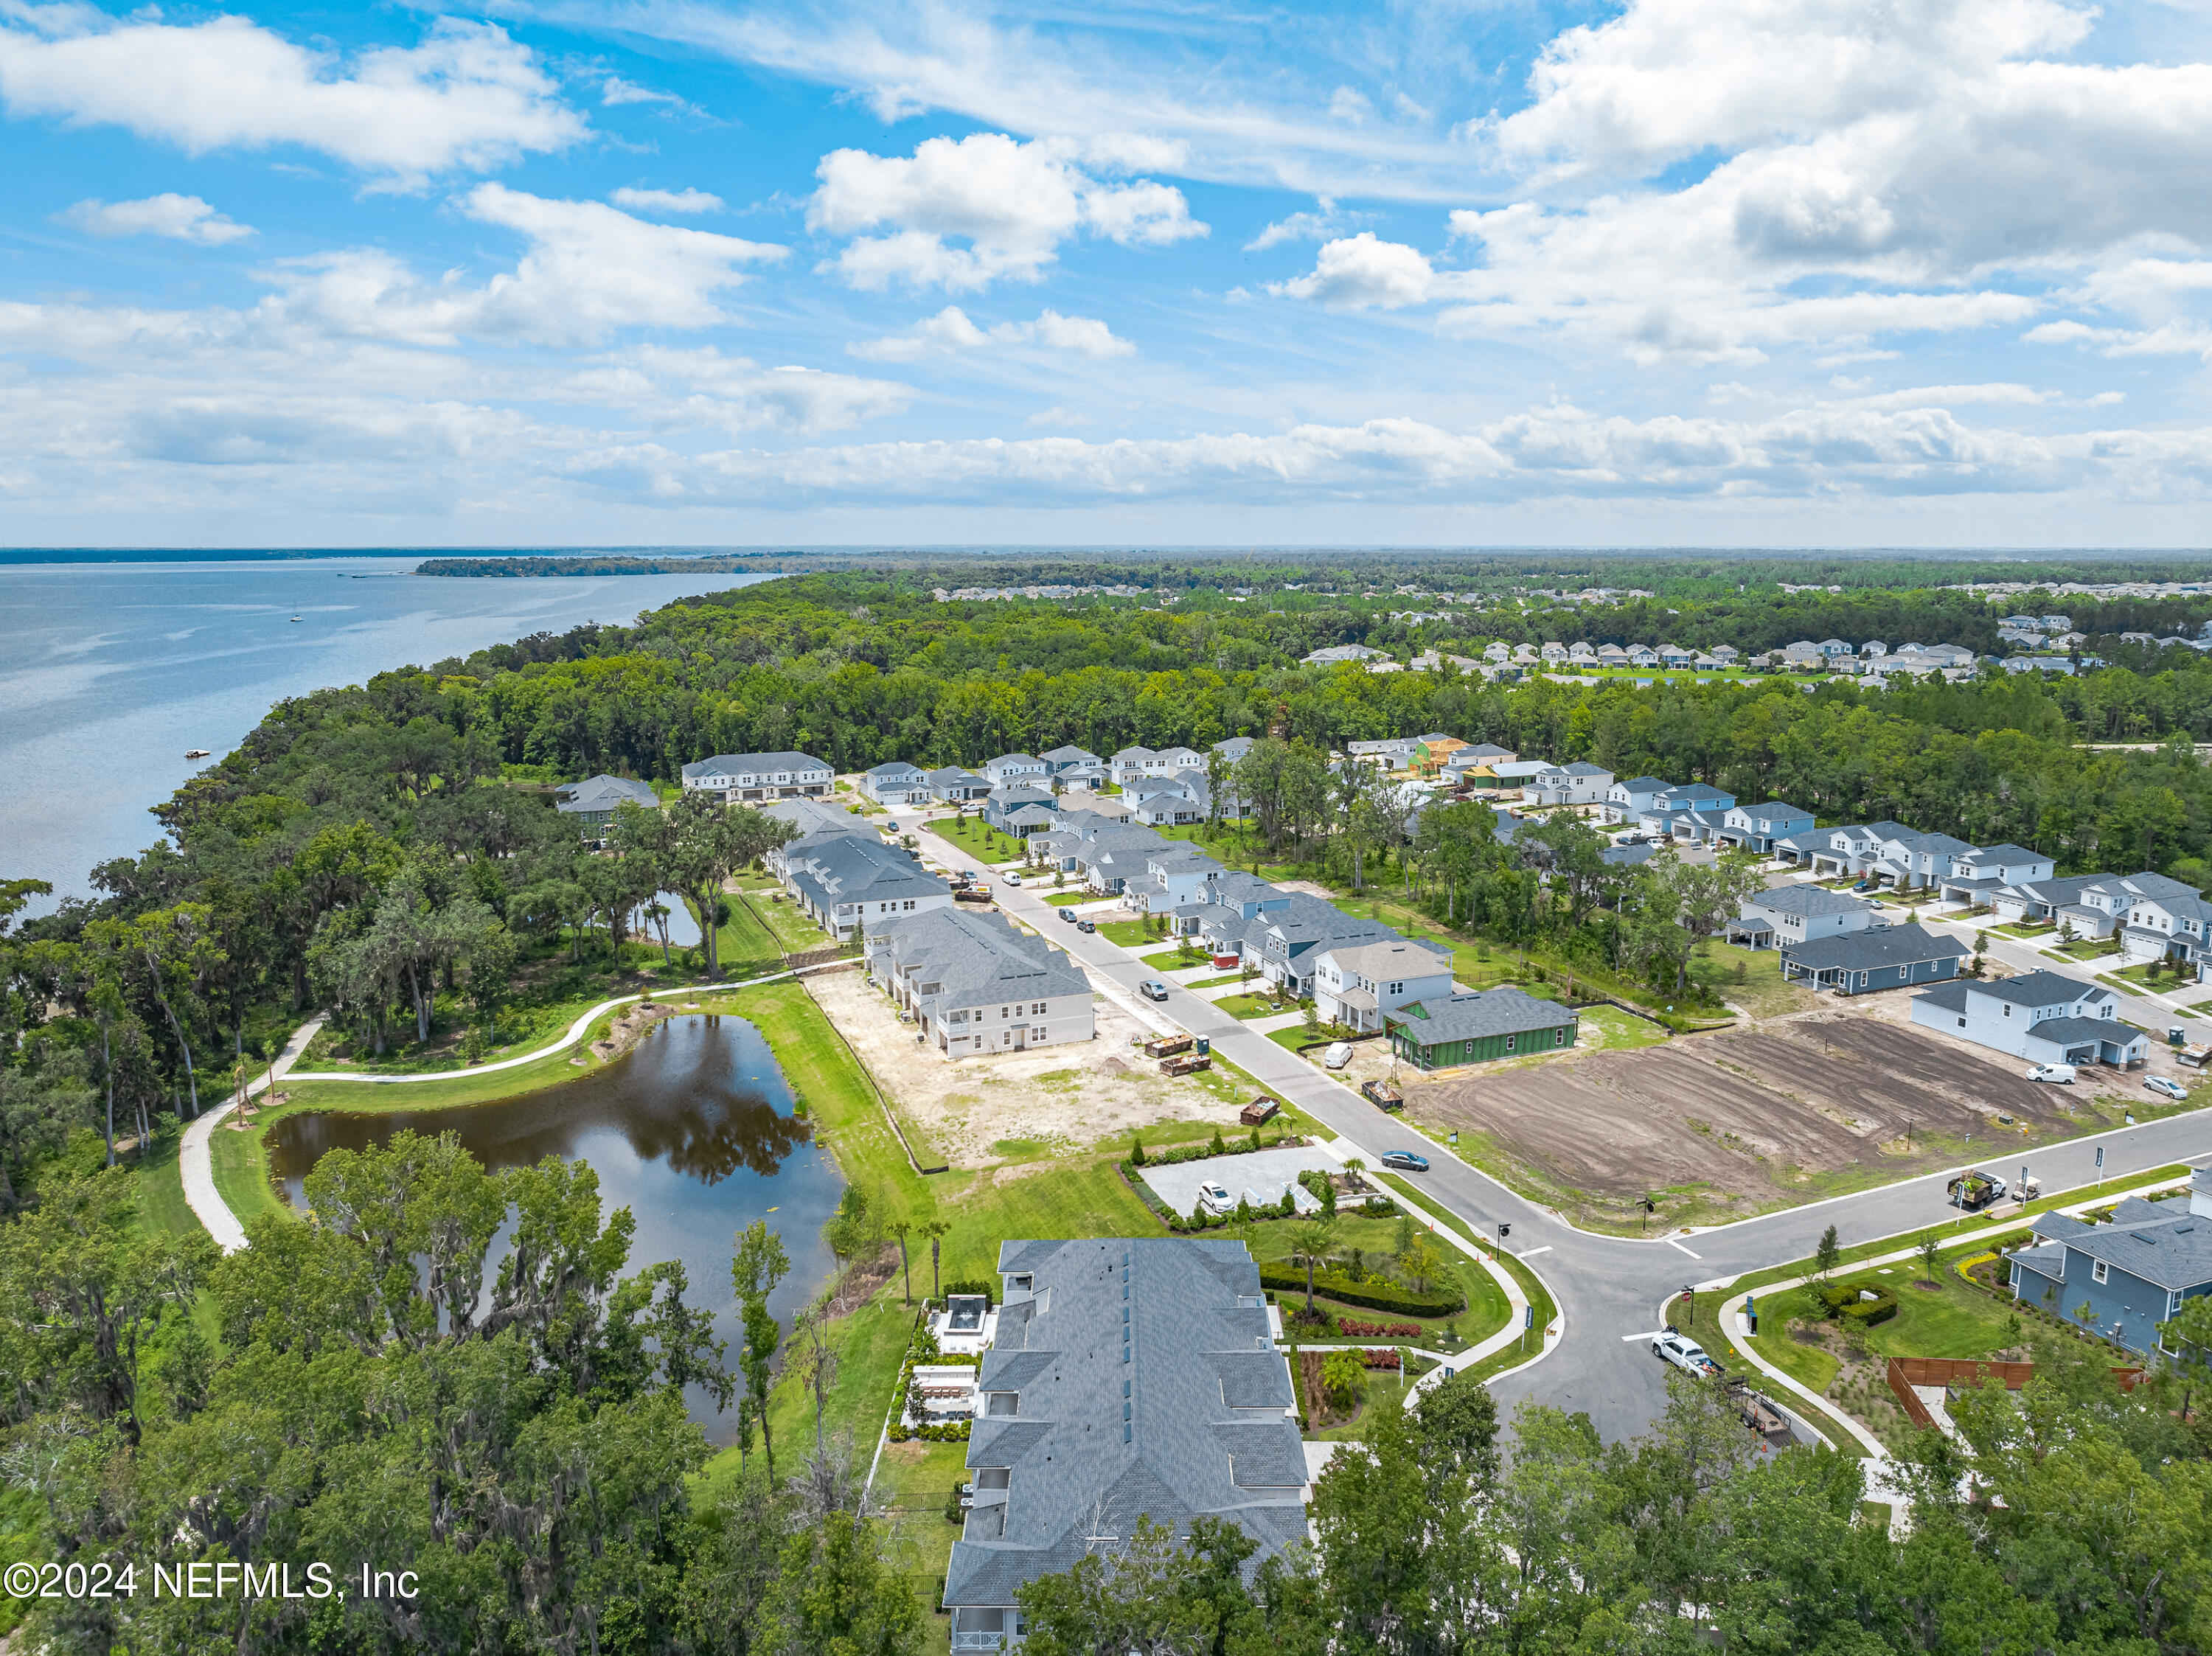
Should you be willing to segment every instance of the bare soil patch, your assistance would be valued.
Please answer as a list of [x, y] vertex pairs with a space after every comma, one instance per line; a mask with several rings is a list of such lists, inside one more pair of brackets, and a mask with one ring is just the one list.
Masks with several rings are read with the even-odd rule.
[[1133, 1038], [1154, 1033], [1132, 1016], [1105, 1000], [1095, 1003], [1097, 1035], [1094, 1040], [955, 1059], [926, 1042], [916, 1042], [915, 1025], [902, 1024], [890, 999], [856, 972], [825, 974], [810, 980], [810, 992], [888, 1092], [953, 1168], [976, 1168], [1032, 1158], [1037, 1152], [1082, 1149], [1165, 1121], [1207, 1121], [1235, 1133], [1242, 1099], [1202, 1077], [1168, 1079], [1131, 1046]]
[[1475, 1154], [1492, 1153], [1500, 1171], [1579, 1219], [1633, 1226], [1645, 1192], [1676, 1193], [1666, 1210], [1675, 1222], [1711, 1222], [1955, 1162], [1964, 1136], [1994, 1143], [1997, 1131], [2057, 1136], [2075, 1131], [2061, 1090], [2026, 1082], [2016, 1061], [1891, 1020], [1826, 1010], [1747, 1030], [1684, 1039], [1638, 1052], [1602, 1052], [1533, 1068], [1407, 1085], [1407, 1114], [1425, 1125], [1478, 1136]]

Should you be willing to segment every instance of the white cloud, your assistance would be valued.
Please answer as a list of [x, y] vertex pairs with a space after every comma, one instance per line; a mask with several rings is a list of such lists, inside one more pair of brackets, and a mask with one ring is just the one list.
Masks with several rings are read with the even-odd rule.
[[653, 189], [621, 187], [613, 191], [611, 199], [618, 206], [636, 210], [675, 214], [696, 214], [720, 211], [726, 203], [717, 196], [692, 187], [678, 191]]
[[[1247, 252], [1261, 252], [1290, 241], [1306, 240], [1322, 241], [1336, 234], [1346, 221], [1332, 198], [1324, 196], [1317, 200], [1317, 211], [1293, 213], [1267, 225], [1243, 249]], [[1352, 215], [1350, 221], [1357, 222], [1359, 215]]]
[[1101, 360], [1133, 353], [1134, 344], [1114, 334], [1103, 320], [1065, 315], [1048, 308], [1032, 321], [998, 323], [988, 330], [977, 326], [960, 307], [950, 306], [904, 334], [848, 345], [849, 353], [866, 361], [908, 361], [992, 347], [1030, 346]]
[[592, 344], [619, 328], [694, 329], [724, 320], [715, 296], [744, 281], [740, 266], [781, 259], [786, 249], [684, 227], [649, 223], [596, 202], [550, 200], [487, 183], [475, 187], [459, 204], [470, 217], [521, 233], [531, 245], [513, 270], [471, 287], [454, 271], [435, 282], [423, 282], [403, 262], [379, 250], [354, 250], [281, 264], [264, 275], [278, 291], [272, 313], [295, 323], [342, 334], [428, 344], [451, 344], [465, 337], [511, 338], [547, 344]]
[[854, 287], [878, 290], [900, 282], [960, 291], [980, 289], [1000, 279], [1038, 280], [1062, 243], [1086, 229], [1126, 245], [1159, 245], [1207, 233], [1192, 219], [1180, 191], [1146, 179], [1124, 185], [1101, 184], [1081, 168], [1070, 145], [1044, 142], [1024, 144], [1002, 134], [925, 139], [910, 159], [843, 149], [823, 157], [817, 172], [822, 184], [809, 203], [809, 227], [834, 236], [853, 236], [833, 264]]
[[150, 197], [111, 203], [91, 198], [74, 204], [61, 216], [88, 234], [105, 239], [147, 234], [216, 246], [256, 234], [252, 227], [236, 223], [198, 197], [166, 192]]
[[1332, 309], [1398, 308], [1421, 303], [1431, 294], [1437, 275], [1427, 258], [1411, 246], [1380, 240], [1370, 231], [1325, 243], [1320, 249], [1313, 273], [1269, 287], [1271, 292], [1318, 302]]
[[1348, 86], [1338, 86], [1331, 95], [1327, 107], [1331, 118], [1354, 125], [1363, 124], [1375, 114], [1372, 104], [1363, 94]]
[[197, 155], [224, 148], [298, 144], [400, 183], [454, 169], [489, 169], [528, 153], [562, 150], [586, 135], [586, 122], [564, 105], [532, 52], [495, 26], [440, 18], [421, 45], [364, 51], [344, 68], [330, 54], [308, 51], [242, 17], [222, 16], [182, 27], [142, 15], [118, 23], [86, 8], [10, 8], [11, 22], [0, 25], [0, 97], [15, 116], [49, 115], [77, 124], [118, 125]]

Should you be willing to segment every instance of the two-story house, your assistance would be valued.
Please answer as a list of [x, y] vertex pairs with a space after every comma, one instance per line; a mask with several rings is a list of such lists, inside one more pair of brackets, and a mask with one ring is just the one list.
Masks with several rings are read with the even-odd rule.
[[888, 845], [871, 829], [820, 830], [780, 847], [771, 861], [793, 899], [817, 924], [841, 943], [848, 942], [890, 920], [951, 908], [951, 889], [943, 879], [926, 870], [907, 851]]
[[2051, 858], [2008, 843], [1973, 849], [1952, 859], [1950, 873], [1937, 884], [1942, 900], [1980, 905], [1987, 902], [2002, 889], [2052, 878], [2055, 866]]
[[752, 804], [769, 799], [827, 796], [831, 791], [835, 775], [828, 763], [801, 752], [780, 752], [719, 755], [684, 765], [680, 774], [684, 789], [720, 795], [727, 804]]
[[1674, 786], [1664, 779], [1647, 775], [1614, 781], [1606, 791], [1602, 814], [1605, 821], [1612, 824], [1637, 823], [1656, 798]]
[[1046, 766], [1046, 784], [1055, 792], [1073, 788], [1094, 788], [1105, 779], [1105, 763], [1099, 756], [1078, 746], [1066, 744], [1052, 749], [1039, 756]]
[[2141, 891], [2129, 904], [2120, 936], [2124, 951], [2130, 963], [2163, 959], [2200, 967], [2208, 958], [2208, 925], [2212, 925], [2212, 906], [2204, 902], [2194, 889], [2160, 876], [2138, 876], [2130, 883], [2154, 883], [2158, 889]]
[[1522, 796], [1524, 804], [1543, 807], [1603, 804], [1614, 781], [1612, 773], [1601, 767], [1583, 760], [1540, 772], [1523, 785]]
[[1053, 809], [1054, 796], [1040, 784], [1012, 784], [995, 788], [984, 802], [983, 815], [988, 825], [1019, 840], [1051, 829], [1055, 819]]
[[1427, 943], [1400, 939], [1330, 949], [1315, 961], [1313, 993], [1320, 1016], [1361, 1032], [1381, 1032], [1386, 1016], [1410, 1002], [1449, 998], [1453, 992], [1451, 954]]
[[994, 788], [1024, 786], [1045, 786], [1049, 773], [1048, 766], [1042, 759], [1021, 752], [1000, 755], [988, 761], [982, 767], [982, 772]]
[[1749, 805], [1732, 805], [1725, 810], [1719, 840], [1768, 856], [1775, 855], [1778, 840], [1812, 830], [1815, 821], [1813, 813], [1779, 800]]
[[1121, 892], [1125, 905], [1142, 913], [1172, 913], [1204, 901], [1206, 887], [1231, 871], [1226, 866], [1185, 842], [1173, 842], [1142, 855], [1140, 867], [1125, 877]]
[[926, 805], [933, 799], [927, 772], [907, 761], [890, 761], [875, 767], [863, 773], [860, 780], [860, 790], [878, 804], [887, 808]]
[[608, 840], [618, 807], [626, 803], [650, 811], [659, 810], [660, 799], [650, 786], [636, 780], [602, 773], [555, 790], [556, 810], [578, 824], [582, 839], [594, 844], [604, 844]]
[[2157, 1325], [2179, 1313], [2185, 1300], [2212, 1292], [2212, 1168], [2192, 1168], [2188, 1195], [2155, 1202], [2129, 1196], [2116, 1204], [2109, 1223], [2095, 1224], [2051, 1211], [2028, 1220], [2033, 1245], [2007, 1256], [2009, 1285], [2018, 1297], [2135, 1351], [2148, 1354], [2161, 1344]]
[[1914, 998], [1911, 1010], [1913, 1022], [2037, 1063], [2133, 1065], [2147, 1056], [2148, 1037], [2120, 1019], [2118, 998], [2112, 991], [2045, 969], [1990, 981], [1960, 978]]
[[1089, 980], [1062, 950], [1018, 929], [999, 913], [950, 908], [872, 924], [866, 938], [866, 970], [901, 1008], [914, 1014], [924, 1040], [955, 1059], [1087, 1040], [1095, 1035], [1094, 996]]
[[1727, 941], [1755, 949], [1793, 947], [1812, 939], [1866, 930], [1874, 923], [1877, 906], [1853, 896], [1811, 883], [1771, 888], [1745, 903], [1738, 917], [1728, 924]]
[[1697, 842], [1707, 841], [1724, 824], [1726, 813], [1737, 804], [1734, 796], [1723, 790], [1705, 784], [1671, 785], [1656, 794], [1637, 820], [1643, 830], [1663, 838], [1680, 837]]

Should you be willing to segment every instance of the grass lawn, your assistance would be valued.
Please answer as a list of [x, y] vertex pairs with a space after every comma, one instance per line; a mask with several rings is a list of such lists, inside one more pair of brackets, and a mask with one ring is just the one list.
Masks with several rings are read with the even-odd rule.
[[137, 1181], [143, 1222], [150, 1233], [181, 1238], [201, 1233], [202, 1226], [185, 1199], [179, 1158], [179, 1134], [157, 1137], [146, 1162], [137, 1164]]
[[933, 818], [926, 826], [927, 830], [973, 857], [994, 864], [1021, 859], [1025, 854], [1024, 842], [992, 828], [980, 817], [957, 819]]
[[773, 940], [773, 951], [777, 955], [804, 952], [836, 941], [806, 914], [801, 906], [778, 889], [772, 891], [753, 891], [732, 897], [732, 903], [751, 915], [761, 934]]
[[[1948, 1267], [1939, 1268], [1933, 1287], [1927, 1286], [1916, 1261], [1890, 1268], [1891, 1275], [1840, 1272], [1835, 1280], [1882, 1285], [1899, 1293], [1898, 1315], [1866, 1331], [1866, 1347], [1875, 1357], [1979, 1358], [2006, 1348], [2014, 1341], [2008, 1309], [2000, 1301], [1966, 1285]], [[1750, 1342], [1759, 1356], [1824, 1398], [1842, 1364], [1838, 1356], [1826, 1346], [1807, 1344], [1788, 1331], [1794, 1322], [1826, 1325], [1826, 1320], [1810, 1283], [1759, 1299], [1760, 1333]]]
[[1210, 988], [1244, 981], [1242, 972], [1231, 972], [1217, 976], [1194, 980], [1184, 986], [1193, 989]]
[[1100, 900], [1098, 895], [1085, 890], [1056, 891], [1044, 896], [1045, 902], [1056, 907], [1069, 907]]
[[1160, 935], [1153, 931], [1142, 918], [1097, 923], [1097, 933], [1126, 948], [1135, 949], [1156, 944], [1162, 941]]
[[2047, 923], [2008, 922], [1992, 925], [1987, 928], [1990, 932], [2012, 937], [2033, 940], [2056, 935], [2056, 926]]
[[[1425, 1331], [1418, 1343], [1448, 1350], [1479, 1342], [1504, 1325], [1509, 1309], [1504, 1295], [1489, 1273], [1446, 1243], [1434, 1245], [1451, 1282], [1466, 1298], [1467, 1309], [1455, 1317], [1443, 1319], [1416, 1317], [1338, 1302], [1317, 1290], [1316, 1306], [1337, 1316], [1377, 1323], [1416, 1322]], [[1396, 1251], [1399, 1220], [1373, 1219], [1345, 1214], [1335, 1220], [1328, 1249], [1334, 1258], [1349, 1263], [1352, 1250], [1358, 1249], [1364, 1263], [1380, 1264]], [[1255, 1260], [1264, 1263], [1291, 1263], [1295, 1225], [1270, 1221], [1249, 1226], [1246, 1240]], [[1303, 1289], [1272, 1290], [1285, 1310], [1304, 1302]], [[1297, 1338], [1301, 1344], [1327, 1344], [1302, 1333]]]
[[1139, 956], [1141, 962], [1154, 970], [1163, 972], [1180, 970], [1205, 964], [1208, 958], [1203, 952], [1194, 951], [1187, 955], [1180, 949], [1170, 949]]
[[1814, 994], [1801, 984], [1785, 982], [1781, 975], [1778, 949], [1751, 950], [1709, 940], [1692, 952], [1689, 978], [1756, 1017], [1773, 1016], [1803, 1010], [1814, 1004]]
[[2076, 939], [2057, 946], [2055, 951], [2072, 958], [2086, 960], [2121, 954], [2121, 946], [2111, 940]]
[[1278, 1006], [1267, 996], [1247, 993], [1221, 998], [1212, 1003], [1218, 1009], [1240, 1020], [1249, 1020], [1275, 1016], [1287, 1009]]
[[1610, 1005], [1599, 1004], [1585, 1008], [1577, 1014], [1577, 1038], [1574, 1051], [1630, 1050], [1662, 1043], [1670, 1037], [1665, 1029]]

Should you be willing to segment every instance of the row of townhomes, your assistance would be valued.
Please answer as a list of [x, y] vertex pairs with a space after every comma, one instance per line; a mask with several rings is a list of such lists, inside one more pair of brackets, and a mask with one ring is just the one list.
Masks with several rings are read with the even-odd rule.
[[1054, 827], [1030, 839], [1032, 853], [1101, 895], [1116, 895], [1137, 913], [1168, 916], [1174, 934], [1195, 939], [1223, 971], [1250, 968], [1256, 977], [1293, 997], [1312, 997], [1321, 1017], [1368, 1034], [1388, 1031], [1402, 1058], [1424, 1069], [1508, 1053], [1571, 1046], [1578, 1023], [1572, 1010], [1509, 987], [1470, 993], [1455, 988], [1449, 952], [1404, 937], [1381, 921], [1352, 916], [1318, 896], [1290, 890], [1228, 867], [1186, 842], [1168, 839], [1106, 799], [1075, 793], [1055, 801]]

